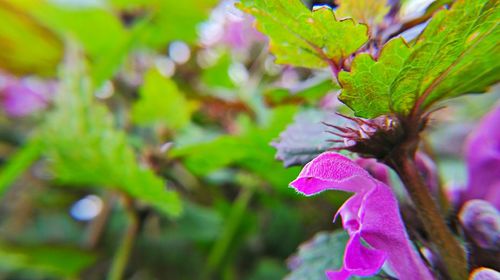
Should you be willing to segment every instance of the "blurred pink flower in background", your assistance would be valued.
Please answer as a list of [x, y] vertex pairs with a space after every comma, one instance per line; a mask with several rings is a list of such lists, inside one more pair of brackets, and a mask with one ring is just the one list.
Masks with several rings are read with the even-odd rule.
[[487, 115], [483, 117], [478, 126], [469, 136], [466, 143], [466, 158], [468, 173], [468, 180], [466, 188], [459, 193], [456, 203], [460, 205], [472, 199], [482, 199], [488, 201], [498, 210], [500, 210], [500, 131], [499, 127], [500, 121], [500, 105], [496, 105]]
[[35, 78], [20, 78], [20, 79], [7, 75], [0, 75], [0, 105], [5, 114], [11, 117], [23, 117], [34, 113], [47, 107], [51, 99], [51, 96], [54, 91], [55, 85], [51, 82], [45, 82]]

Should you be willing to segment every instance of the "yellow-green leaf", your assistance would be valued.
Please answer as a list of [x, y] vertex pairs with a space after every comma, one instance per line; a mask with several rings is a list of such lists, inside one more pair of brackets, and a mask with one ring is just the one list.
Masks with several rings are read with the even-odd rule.
[[339, 7], [336, 11], [336, 15], [340, 18], [353, 18], [359, 22], [365, 23], [372, 26], [381, 22], [386, 14], [390, 10], [390, 6], [388, 5], [387, 1], [383, 0], [337, 0]]
[[19, 75], [26, 75], [33, 74], [45, 76], [53, 76], [56, 72], [56, 68], [62, 57], [62, 43], [57, 36], [37, 20], [21, 9], [4, 0], [0, 0], [0, 17], [1, 21], [0, 28], [0, 69]]
[[132, 117], [134, 122], [140, 124], [161, 124], [173, 129], [178, 129], [183, 127], [189, 123], [192, 111], [195, 109], [197, 104], [187, 100], [183, 93], [179, 90], [175, 82], [168, 78], [163, 77], [157, 70], [150, 70], [146, 75], [144, 83], [140, 90], [140, 99], [133, 105], [132, 112]]
[[334, 12], [329, 7], [323, 7], [313, 11], [306, 8], [300, 0], [243, 0], [239, 6], [244, 11], [251, 14], [256, 18], [258, 29], [270, 37], [270, 51], [276, 55], [276, 62], [279, 63], [311, 68], [319, 68], [334, 64], [338, 64], [342, 59], [346, 58], [362, 46], [367, 40], [367, 26], [357, 23], [351, 19], [339, 21], [335, 18]]
[[472, 1], [460, 0], [455, 2], [451, 9], [438, 12], [409, 50], [400, 39], [394, 39], [385, 45], [377, 62], [366, 54], [359, 55], [354, 59], [350, 73], [340, 73], [339, 77], [343, 88], [341, 100], [353, 109], [358, 116], [371, 118], [384, 114], [395, 113], [405, 115], [412, 113], [418, 114], [426, 110], [436, 102], [468, 93], [478, 93], [486, 91], [489, 86], [500, 81], [500, 29], [498, 25], [500, 21], [499, 0], [484, 0]]
[[381, 53], [380, 58], [376, 61], [368, 54], [361, 54], [357, 56], [352, 65], [350, 73], [343, 71], [339, 73], [339, 81], [343, 89], [339, 99], [351, 108], [358, 117], [371, 118], [391, 112], [390, 95], [390, 88], [391, 84], [399, 73], [403, 64], [410, 54], [410, 49], [402, 38], [396, 38], [387, 43]]

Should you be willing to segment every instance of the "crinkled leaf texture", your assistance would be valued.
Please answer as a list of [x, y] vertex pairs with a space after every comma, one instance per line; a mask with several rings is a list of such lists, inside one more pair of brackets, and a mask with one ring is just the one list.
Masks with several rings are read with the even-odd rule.
[[123, 132], [116, 129], [111, 116], [105, 107], [92, 100], [92, 90], [79, 57], [75, 55], [69, 55], [67, 66], [63, 72], [61, 86], [57, 95], [56, 108], [48, 117], [40, 132], [39, 138], [42, 143], [44, 152], [47, 156], [56, 176], [56, 180], [64, 184], [83, 185], [97, 187], [111, 187], [125, 192], [134, 198], [154, 206], [163, 213], [174, 216], [180, 214], [181, 204], [177, 193], [167, 190], [164, 180], [157, 176], [149, 169], [139, 164], [133, 151], [128, 145], [126, 136]]
[[[346, 246], [342, 270], [327, 272], [328, 277], [335, 280], [346, 279], [351, 275], [364, 276], [373, 275], [379, 271], [385, 261], [399, 278], [411, 280], [434, 279], [429, 271], [414, 249], [408, 237], [400, 215], [397, 200], [391, 190], [387, 185], [371, 176], [367, 171], [351, 160], [339, 154], [328, 152], [320, 155], [305, 166], [296, 180], [292, 182], [291, 186], [301, 193], [308, 196], [316, 194], [326, 190], [337, 190], [355, 193], [342, 205], [337, 214], [341, 215], [344, 228], [348, 231], [350, 238]], [[363, 245], [362, 240], [369, 246]]]
[[371, 118], [384, 114], [395, 113], [406, 115], [413, 110], [424, 110], [436, 102], [468, 93], [484, 92], [491, 85], [500, 80], [500, 30], [498, 26], [500, 14], [499, 0], [481, 0], [475, 1], [459, 0], [454, 3], [451, 9], [438, 12], [430, 22], [424, 31], [409, 49], [399, 37], [389, 41], [384, 47], [377, 61], [367, 55], [358, 55], [354, 60], [350, 72], [341, 72], [338, 77], [344, 90], [339, 98], [354, 110], [357, 116]]
[[270, 37], [270, 50], [276, 57], [276, 62], [279, 63], [311, 68], [319, 68], [327, 66], [331, 63], [338, 63], [341, 59], [346, 58], [362, 46], [368, 40], [367, 26], [355, 22], [351, 19], [338, 21], [331, 8], [323, 7], [312, 12], [299, 0], [243, 0], [239, 6], [244, 11], [251, 14], [256, 18], [258, 30]]
[[297, 165], [303, 165], [310, 161], [317, 156], [325, 151], [333, 145], [327, 141], [338, 137], [328, 133], [328, 127], [321, 122], [333, 123], [337, 124], [344, 119], [337, 116], [329, 111], [311, 110], [301, 112], [295, 116], [293, 123], [287, 127], [284, 131], [280, 133], [279, 139], [272, 142], [272, 146], [277, 149], [276, 158], [282, 161], [286, 167]]

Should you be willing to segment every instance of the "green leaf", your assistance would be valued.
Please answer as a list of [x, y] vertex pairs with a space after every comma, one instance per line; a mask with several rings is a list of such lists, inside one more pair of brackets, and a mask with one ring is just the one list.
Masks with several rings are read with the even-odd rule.
[[96, 85], [100, 86], [103, 82], [111, 77], [119, 67], [137, 40], [138, 32], [140, 32], [140, 28], [136, 28], [131, 32], [125, 29], [120, 19], [114, 11], [102, 7], [92, 6], [77, 6], [76, 8], [69, 3], [52, 3], [48, 1], [41, 0], [25, 1], [3, 0], [8, 1], [17, 6], [31, 16], [41, 22], [62, 38], [68, 38], [76, 39], [85, 49], [85, 51], [92, 63], [91, 68], [91, 75]]
[[390, 7], [386, 0], [339, 0], [335, 3], [338, 3], [339, 7], [336, 11], [336, 15], [340, 18], [344, 18], [349, 17], [354, 19], [360, 22], [368, 24], [372, 26], [382, 22], [384, 17], [390, 9]]
[[357, 117], [372, 118], [392, 111], [390, 102], [391, 98], [391, 84], [400, 72], [403, 65], [411, 51], [402, 38], [396, 38], [387, 43], [381, 53], [377, 62], [368, 54], [359, 54], [353, 62], [350, 73], [343, 71], [339, 73], [339, 81], [343, 89], [339, 99], [352, 109]]
[[263, 179], [267, 181], [272, 185], [279, 189], [287, 189], [288, 184], [298, 173], [298, 168], [293, 168], [285, 169], [280, 163], [274, 159], [275, 149], [270, 146], [270, 142], [279, 134], [292, 119], [297, 108], [290, 106], [284, 106], [274, 109], [268, 125], [264, 127], [254, 126], [249, 127], [244, 133], [237, 135], [223, 135], [209, 142], [187, 146], [172, 150], [172, 156], [177, 157], [183, 157], [185, 165], [193, 172], [199, 175], [206, 175], [221, 168], [232, 165], [236, 165], [253, 172]]
[[14, 156], [12, 156], [0, 172], [0, 196], [5, 192], [7, 188], [11, 186], [11, 185], [25, 170], [29, 168], [34, 161], [38, 158], [41, 152], [41, 148], [40, 143], [35, 140], [31, 141], [24, 145]]
[[53, 76], [56, 72], [56, 68], [62, 57], [63, 44], [58, 37], [45, 26], [27, 13], [23, 9], [19, 8], [5, 0], [0, 0], [0, 17], [2, 22], [0, 25], [0, 68], [19, 75], [35, 74], [46, 76]]
[[232, 89], [236, 88], [236, 86], [229, 76], [229, 71], [232, 61], [229, 53], [224, 53], [218, 60], [215, 64], [208, 67], [204, 69], [201, 78], [204, 84], [211, 88], [220, 89]]
[[158, 177], [150, 170], [139, 164], [133, 151], [128, 145], [125, 133], [115, 128], [113, 120], [106, 107], [93, 101], [93, 91], [78, 56], [71, 55], [63, 72], [61, 87], [57, 95], [56, 108], [48, 117], [40, 132], [44, 150], [52, 166], [56, 180], [62, 183], [95, 187], [110, 187], [124, 191], [134, 198], [141, 200], [154, 206], [159, 210], [168, 215], [179, 215], [181, 208], [180, 200], [175, 192], [166, 190], [164, 180]]
[[257, 20], [259, 30], [270, 37], [270, 49], [276, 56], [276, 62], [279, 63], [311, 68], [321, 68], [340, 61], [353, 53], [367, 41], [367, 26], [355, 23], [352, 19], [337, 21], [331, 8], [323, 7], [312, 12], [305, 7], [300, 0], [243, 0], [238, 7], [244, 11], [253, 15]]
[[[181, 40], [190, 43], [195, 43], [198, 37], [197, 28], [198, 24], [207, 19], [212, 7], [219, 1], [215, 0], [206, 0], [204, 1], [190, 0], [179, 1], [175, 0], [144, 0], [144, 8], [151, 13], [151, 19], [141, 34], [140, 41], [147, 46], [154, 48], [162, 48], [169, 42], [175, 40]], [[113, 0], [116, 2], [125, 2], [122, 0]]]
[[417, 40], [410, 56], [406, 61], [391, 87], [392, 107], [396, 112], [407, 113], [415, 106], [419, 109], [423, 110], [438, 101], [468, 93], [476, 93], [485, 91], [490, 85], [500, 80], [500, 47], [498, 43], [500, 39], [500, 30], [498, 26], [500, 17], [499, 0], [482, 0], [474, 1], [460, 0], [455, 2], [450, 11], [442, 11], [435, 15], [423, 33]]
[[326, 132], [330, 129], [324, 123], [336, 125], [345, 125], [346, 119], [338, 116], [331, 112], [310, 109], [299, 113], [294, 117], [294, 122], [287, 127], [272, 144], [276, 149], [276, 158], [282, 161], [285, 167], [297, 165], [302, 166], [310, 161], [333, 146], [328, 140], [344, 140], [339, 137]]
[[7, 271], [18, 271], [27, 272], [33, 276], [37, 275], [41, 278], [45, 276], [69, 278], [77, 278], [82, 270], [88, 267], [96, 261], [96, 256], [88, 252], [83, 251], [76, 248], [65, 247], [61, 247], [50, 245], [32, 245], [28, 246], [10, 245], [0, 241], [0, 270]]
[[[337, 270], [342, 266], [344, 250], [349, 237], [347, 233], [343, 231], [335, 231], [337, 232], [329, 233], [323, 232], [319, 233], [311, 240], [300, 246], [297, 254], [289, 258], [288, 264], [292, 271], [287, 277], [286, 279], [295, 280], [307, 279], [312, 280], [321, 280], [326, 279], [325, 272], [327, 270]], [[373, 280], [382, 278], [375, 276], [373, 277], [365, 277], [361, 278], [355, 277], [351, 277], [350, 279], [369, 279]]]
[[405, 115], [424, 111], [436, 102], [468, 93], [484, 92], [491, 85], [500, 80], [500, 48], [498, 42], [500, 38], [500, 30], [498, 26], [500, 12], [498, 0], [488, 0], [472, 1], [458, 0], [451, 9], [438, 12], [412, 47], [408, 50], [400, 39], [394, 39], [384, 46], [381, 56], [377, 62], [365, 54], [358, 55], [355, 59], [350, 73], [340, 73], [339, 78], [344, 90], [340, 98], [345, 103], [352, 108], [357, 116], [373, 118], [379, 115], [393, 113]]
[[181, 93], [174, 81], [164, 77], [156, 70], [151, 70], [146, 74], [144, 83], [139, 92], [140, 98], [137, 102], [133, 104], [132, 113], [132, 118], [135, 123], [140, 124], [151, 124], [160, 123], [172, 129], [178, 129], [183, 127], [189, 123], [192, 111], [196, 108], [197, 104], [187, 100], [182, 92]]

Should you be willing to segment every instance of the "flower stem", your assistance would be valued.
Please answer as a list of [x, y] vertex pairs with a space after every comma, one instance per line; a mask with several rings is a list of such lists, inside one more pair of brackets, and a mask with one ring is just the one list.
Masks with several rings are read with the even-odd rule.
[[109, 280], [118, 280], [123, 279], [123, 275], [127, 265], [139, 227], [139, 221], [137, 216], [132, 206], [132, 199], [129, 197], [124, 197], [124, 202], [129, 222], [129, 224], [120, 243], [117, 251], [113, 259], [110, 271], [107, 278]]
[[419, 173], [414, 160], [413, 153], [402, 151], [403, 152], [393, 153], [386, 161], [398, 174], [405, 186], [407, 191], [416, 207], [418, 216], [422, 221], [429, 238], [436, 247], [443, 262], [446, 267], [449, 278], [455, 280], [462, 280], [467, 279], [467, 264], [465, 252], [446, 224], [423, 179]]
[[254, 187], [242, 187], [235, 202], [233, 204], [220, 238], [215, 243], [209, 255], [203, 274], [203, 279], [209, 279], [220, 267], [224, 257], [237, 233], [238, 229], [242, 223], [244, 215], [254, 193]]

